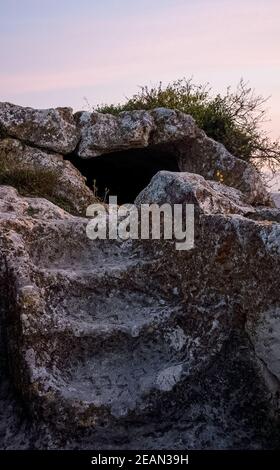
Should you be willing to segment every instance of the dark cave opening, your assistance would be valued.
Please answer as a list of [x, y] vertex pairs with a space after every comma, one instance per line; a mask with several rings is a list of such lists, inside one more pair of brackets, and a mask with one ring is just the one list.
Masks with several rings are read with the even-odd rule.
[[146, 148], [132, 149], [107, 154], [89, 159], [85, 159], [72, 155], [69, 159], [80, 172], [86, 177], [89, 187], [95, 187], [96, 195], [107, 202], [109, 196], [118, 196], [118, 204], [133, 203], [136, 197], [148, 184], [153, 176], [160, 170], [165, 170], [177, 172], [179, 168], [174, 152], [166, 146], [155, 146]]

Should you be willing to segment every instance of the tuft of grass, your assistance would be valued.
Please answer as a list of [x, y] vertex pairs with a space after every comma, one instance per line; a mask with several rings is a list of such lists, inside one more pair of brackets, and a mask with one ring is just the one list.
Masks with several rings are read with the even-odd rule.
[[24, 196], [39, 197], [46, 198], [55, 204], [68, 212], [74, 214], [75, 211], [70, 202], [61, 197], [56, 194], [56, 189], [59, 185], [58, 175], [52, 170], [45, 168], [36, 168], [18, 161], [11, 157], [8, 151], [0, 151], [0, 185], [8, 185], [16, 188], [20, 195]]
[[0, 162], [0, 184], [5, 185], [9, 185], [15, 187], [21, 195], [26, 196], [49, 197], [53, 197], [53, 189], [56, 182], [56, 177], [51, 171], [47, 170], [29, 168], [18, 165], [15, 167], [11, 167], [7, 168], [7, 165], [3, 169]]

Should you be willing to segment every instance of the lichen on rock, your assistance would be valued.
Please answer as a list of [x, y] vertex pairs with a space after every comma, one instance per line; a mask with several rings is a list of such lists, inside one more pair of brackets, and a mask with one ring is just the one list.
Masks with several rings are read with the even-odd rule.
[[72, 152], [75, 148], [79, 139], [79, 133], [74, 121], [72, 108], [62, 108], [38, 110], [28, 107], [23, 107], [9, 103], [0, 103], [0, 135], [8, 137], [13, 137], [40, 148], [47, 149], [59, 153], [66, 154]]
[[[279, 267], [280, 211], [274, 207], [259, 175], [252, 165], [232, 155], [220, 144], [210, 139], [196, 125], [192, 118], [175, 110], [160, 109], [122, 113], [119, 117], [94, 113], [77, 113], [74, 119], [70, 110], [38, 111], [6, 104], [0, 105], [2, 179], [13, 168], [15, 181], [0, 187], [0, 373], [6, 380], [0, 384], [0, 447], [16, 446], [20, 441], [25, 448], [117, 448], [257, 448], [278, 447], [279, 441], [277, 431], [280, 385], [279, 375], [280, 349], [278, 340], [280, 301]], [[193, 204], [195, 209], [195, 243], [191, 250], [177, 251], [174, 240], [90, 240], [86, 234], [87, 218], [73, 215], [38, 194], [20, 194], [25, 170], [33, 179], [33, 187], [44, 172], [54, 175], [50, 191], [40, 195], [52, 200], [52, 196], [66, 200], [81, 216], [87, 205], [96, 200], [84, 178], [67, 158], [93, 159], [112, 153], [117, 160], [119, 151], [148, 147], [156, 152], [163, 147], [178, 163], [179, 172], [159, 171], [136, 198], [135, 204]], [[2, 434], [3, 422], [8, 423], [8, 438]], [[21, 401], [29, 414], [22, 414]], [[20, 426], [19, 416], [25, 416]]]

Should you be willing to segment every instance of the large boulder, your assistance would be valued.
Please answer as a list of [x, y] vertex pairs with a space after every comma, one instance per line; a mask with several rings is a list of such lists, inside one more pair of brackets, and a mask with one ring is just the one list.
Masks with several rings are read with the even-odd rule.
[[180, 171], [199, 174], [207, 179], [220, 181], [227, 185], [241, 190], [246, 195], [248, 204], [269, 205], [273, 204], [265, 188], [260, 175], [252, 165], [239, 158], [230, 154], [223, 145], [209, 138], [196, 124], [192, 117], [176, 110], [159, 108], [149, 111], [138, 110], [122, 112], [117, 116], [95, 112], [80, 112], [73, 115], [71, 108], [61, 108], [41, 110], [26, 108], [8, 103], [0, 103], [0, 137], [12, 137], [32, 146], [61, 154], [69, 154], [73, 152], [83, 159], [87, 159], [111, 153], [142, 148], [151, 148], [155, 153], [163, 151], [171, 156], [177, 163]]
[[154, 176], [149, 184], [137, 197], [135, 201], [136, 205], [147, 204], [156, 204], [161, 205], [166, 203], [173, 204], [194, 204], [203, 214], [215, 214], [219, 213], [228, 214], [232, 213], [244, 215], [249, 212], [255, 213], [255, 209], [246, 203], [246, 198], [242, 192], [234, 188], [231, 188], [215, 181], [205, 180], [202, 176], [191, 173], [181, 172], [180, 173], [165, 171], [160, 171]]
[[94, 112], [81, 112], [76, 114], [76, 118], [81, 135], [81, 139], [78, 150], [78, 154], [83, 158], [90, 158], [107, 153], [134, 148], [144, 147], [148, 146], [150, 134], [154, 126], [154, 122], [149, 112], [143, 111], [135, 111], [131, 112], [123, 112], [117, 117], [109, 114], [105, 114]]
[[39, 110], [28, 107], [24, 107], [5, 102], [0, 104], [0, 135], [14, 137], [34, 146], [47, 149], [56, 152], [64, 154], [72, 152], [75, 148], [79, 139], [79, 133], [73, 117], [73, 113], [71, 108], [55, 108]]
[[[188, 303], [190, 321], [212, 331], [211, 322], [218, 324], [228, 321], [228, 328], [236, 328], [240, 331], [246, 331], [260, 376], [265, 381], [270, 397], [273, 412], [278, 416], [280, 407], [280, 346], [279, 342], [280, 320], [280, 280], [279, 276], [280, 248], [280, 210], [275, 208], [255, 207], [245, 204], [244, 195], [239, 190], [227, 187], [219, 183], [204, 180], [201, 176], [188, 173], [175, 173], [163, 171], [155, 175], [148, 186], [138, 196], [135, 202], [139, 208], [141, 204], [194, 204], [197, 209], [195, 223], [195, 246], [193, 251], [176, 253], [168, 250], [168, 244], [161, 242], [149, 246], [149, 250], [164, 250], [162, 269], [166, 276], [175, 276], [178, 272], [182, 280], [181, 288]], [[203, 321], [197, 315], [198, 310], [206, 314]], [[221, 306], [221, 311], [216, 318], [215, 313], [217, 306]]]
[[203, 130], [199, 130], [197, 137], [187, 146], [180, 144], [178, 146], [178, 163], [181, 171], [186, 171], [200, 174], [207, 179], [220, 181], [229, 186], [240, 190], [245, 194], [248, 204], [274, 206], [270, 195], [267, 190], [260, 174], [253, 165], [239, 158], [234, 157], [222, 144], [208, 137]]
[[[88, 205], [96, 200], [92, 192], [87, 186], [84, 178], [79, 172], [70, 162], [65, 160], [61, 155], [48, 152], [27, 145], [15, 139], [7, 138], [0, 141], [0, 156], [2, 177], [8, 177], [8, 181], [4, 183], [16, 186], [16, 190], [26, 189], [21, 187], [22, 173], [26, 173], [26, 179], [30, 179], [34, 178], [35, 182], [30, 181], [31, 195], [42, 195], [48, 198], [54, 199], [58, 204], [62, 204], [71, 211], [84, 214]], [[28, 175], [29, 170], [31, 172], [29, 177]], [[46, 171], [46, 177], [43, 176]]]
[[[232, 155], [198, 128], [192, 118], [178, 111], [161, 108], [150, 111], [135, 111], [113, 116], [96, 113], [77, 113], [73, 122], [72, 111], [58, 110], [38, 111], [6, 104], [0, 105], [0, 176], [16, 187], [0, 186], [0, 351], [5, 360], [0, 359], [0, 375], [5, 367], [30, 416], [47, 428], [49, 442], [55, 446], [77, 446], [77, 437], [87, 435], [89, 448], [109, 431], [111, 443], [123, 442], [133, 447], [127, 432], [135, 429], [142, 447], [202, 447], [228, 444], [233, 447], [262, 446], [257, 437], [273, 426], [270, 417], [279, 414], [280, 375], [279, 312], [280, 211], [274, 207], [258, 173], [252, 165]], [[176, 250], [176, 240], [90, 240], [87, 236], [88, 219], [72, 215], [43, 198], [32, 197], [21, 184], [29, 181], [32, 195], [39, 193], [81, 215], [96, 199], [75, 167], [60, 154], [74, 151], [80, 135], [81, 139], [75, 153], [87, 159], [110, 153], [117, 159], [119, 151], [147, 148], [161, 156], [162, 149], [178, 162], [178, 172], [159, 171], [136, 198], [136, 204], [193, 204], [195, 208], [194, 229], [194, 246], [187, 250]], [[4, 427], [1, 407], [10, 406], [0, 382], [0, 429]], [[104, 222], [109, 214], [104, 210]]]

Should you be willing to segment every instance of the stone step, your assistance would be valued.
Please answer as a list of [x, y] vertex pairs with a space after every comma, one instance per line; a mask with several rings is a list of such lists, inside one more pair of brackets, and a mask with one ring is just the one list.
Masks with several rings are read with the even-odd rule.
[[[151, 297], [145, 297], [143, 293], [143, 304], [141, 304], [141, 294], [127, 291], [122, 297], [112, 294], [112, 297], [93, 296], [91, 299], [65, 299], [62, 305], [55, 308], [49, 304], [46, 314], [52, 314], [52, 322], [53, 326], [49, 329], [51, 335], [56, 332], [60, 334], [64, 332], [68, 335], [70, 331], [74, 336], [81, 337], [96, 335], [106, 336], [116, 334], [122, 332], [133, 337], [139, 336], [142, 330], [155, 327], [160, 328], [160, 326], [170, 320], [182, 311], [174, 305], [167, 304], [163, 299], [159, 302]], [[132, 300], [128, 303], [129, 294]]]
[[34, 265], [42, 268], [51, 269], [64, 269], [75, 270], [78, 266], [78, 269], [86, 269], [101, 267], [108, 264], [122, 263], [136, 258], [139, 260], [143, 257], [147, 257], [141, 245], [133, 243], [132, 240], [124, 241], [119, 239], [115, 240], [89, 240], [86, 234], [86, 226], [89, 220], [83, 219], [74, 219], [76, 220], [58, 221], [52, 221], [52, 224], [47, 224], [43, 227], [37, 225], [33, 230], [30, 239], [26, 245], [30, 257]]
[[[110, 341], [95, 343], [94, 337], [89, 341], [78, 341], [76, 345], [69, 343], [72, 350], [60, 363], [48, 364], [44, 361], [45, 368], [41, 377], [37, 377], [36, 386], [41, 390], [41, 394], [47, 401], [50, 394], [59, 396], [58, 404], [64, 403], [65, 409], [75, 409], [76, 419], [82, 424], [87, 416], [94, 420], [99, 418], [104, 419], [125, 418], [132, 414], [139, 415], [145, 410], [154, 406], [154, 399], [159, 400], [161, 394], [170, 392], [185, 376], [192, 360], [189, 348], [188, 338], [180, 326], [174, 327], [159, 331], [155, 335], [151, 332], [140, 338], [130, 338], [120, 335], [119, 340], [116, 344], [110, 345]], [[56, 339], [53, 337], [53, 348], [59, 354]]]
[[153, 269], [158, 269], [157, 260], [133, 258], [116, 262], [111, 257], [106, 266], [97, 265], [92, 268], [78, 265], [75, 269], [54, 267], [37, 267], [34, 271], [34, 278], [38, 287], [43, 290], [45, 304], [44, 313], [39, 318], [41, 335], [38, 340], [36, 333], [32, 342], [34, 351], [42, 349], [42, 340], [46, 351], [42, 361], [43, 376], [38, 363], [39, 373], [35, 380], [44, 402], [48, 401], [49, 394], [59, 395], [58, 403], [64, 403], [65, 410], [70, 410], [78, 404], [79, 425], [89, 416], [93, 419], [113, 419], [127, 416], [131, 413], [141, 414], [141, 410], [151, 407], [154, 395], [169, 392], [181, 380], [189, 355], [189, 339], [179, 324], [184, 310], [179, 302], [178, 291], [170, 290], [170, 295], [166, 296], [166, 286], [161, 287], [147, 281]]
[[83, 270], [75, 271], [63, 269], [38, 269], [33, 273], [37, 285], [44, 295], [44, 311], [37, 320], [52, 334], [64, 332], [73, 336], [107, 335], [122, 332], [135, 336], [143, 329], [155, 324], [159, 325], [172, 317], [178, 310], [176, 306], [180, 300], [179, 290], [170, 287], [166, 296], [166, 285], [163, 290], [152, 282], [150, 286], [146, 281], [147, 275], [154, 267], [154, 261], [134, 260], [120, 267], [119, 264], [112, 264], [103, 268], [98, 267], [92, 270]]
[[[121, 291], [129, 290], [133, 292], [145, 294], [150, 297], [161, 300], [161, 304], [164, 304], [164, 297], [177, 299], [179, 290], [170, 284], [162, 285], [154, 280], [152, 281], [153, 275], [158, 271], [158, 262], [155, 260], [140, 260], [134, 259], [123, 262], [117, 262], [111, 261], [102, 266], [83, 267], [79, 266], [71, 268], [33, 268], [32, 280], [37, 287], [42, 290], [47, 304], [56, 305], [63, 304], [64, 300], [74, 298], [75, 302], [79, 298], [91, 301], [94, 296], [103, 296], [103, 298], [110, 298], [114, 296], [121, 296]], [[128, 298], [127, 302], [131, 302]]]
[[29, 390], [47, 420], [75, 419], [73, 425], [92, 426], [98, 421], [129, 417], [132, 413], [140, 417], [143, 412], [157, 406], [162, 395], [170, 392], [185, 376], [186, 372], [192, 365], [192, 339], [185, 333], [181, 320], [185, 309], [175, 280], [162, 283], [162, 276], [157, 276], [161, 271], [159, 260], [153, 258], [149, 251], [130, 242], [110, 241], [89, 241], [85, 235], [85, 221], [73, 223], [67, 221], [44, 228], [44, 237], [34, 231], [30, 237], [27, 248], [30, 261], [26, 264], [32, 275], [26, 292], [32, 292], [33, 305], [30, 320], [27, 309], [21, 319], [27, 346], [24, 358], [29, 384]]

